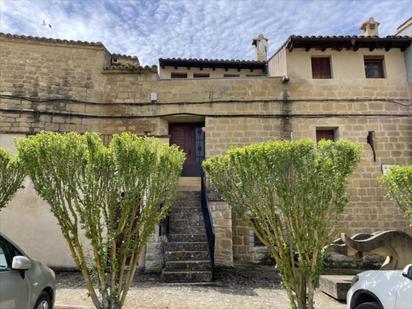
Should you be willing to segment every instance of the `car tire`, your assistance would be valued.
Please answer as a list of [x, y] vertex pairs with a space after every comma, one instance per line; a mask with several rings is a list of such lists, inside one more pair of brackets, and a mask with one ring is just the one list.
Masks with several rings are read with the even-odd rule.
[[381, 309], [380, 305], [376, 302], [366, 302], [361, 304], [360, 304], [355, 307], [355, 309]]
[[52, 302], [50, 297], [49, 294], [43, 291], [40, 295], [35, 304], [34, 309], [52, 309]]

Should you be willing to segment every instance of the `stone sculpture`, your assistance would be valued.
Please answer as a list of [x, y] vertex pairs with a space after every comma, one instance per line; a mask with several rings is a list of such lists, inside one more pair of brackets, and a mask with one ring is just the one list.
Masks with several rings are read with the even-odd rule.
[[382, 256], [386, 258], [384, 262], [381, 266], [381, 269], [386, 270], [402, 269], [408, 264], [412, 263], [412, 237], [408, 234], [404, 232], [395, 230], [390, 230], [386, 231], [381, 231], [370, 234], [361, 233], [348, 237], [346, 234], [342, 233], [341, 238], [337, 239], [325, 249], [329, 252], [332, 252], [348, 256], [352, 256], [363, 257], [367, 255], [374, 254]]

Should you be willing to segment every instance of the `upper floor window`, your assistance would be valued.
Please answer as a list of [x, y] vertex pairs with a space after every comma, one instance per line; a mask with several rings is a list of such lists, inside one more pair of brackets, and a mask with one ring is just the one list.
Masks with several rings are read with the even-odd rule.
[[207, 73], [194, 73], [193, 76], [195, 78], [209, 78], [210, 75]]
[[330, 57], [313, 57], [311, 58], [312, 72], [312, 78], [315, 79], [332, 79], [331, 72]]
[[171, 77], [172, 79], [187, 78], [187, 73], [181, 73], [173, 72], [175, 73], [171, 73]]
[[326, 140], [335, 141], [336, 139], [336, 129], [329, 129], [321, 128], [317, 128], [316, 131], [316, 141], [318, 142], [321, 140]]
[[365, 56], [364, 58], [365, 74], [366, 78], [384, 78], [384, 70], [383, 66], [384, 58], [383, 56]]

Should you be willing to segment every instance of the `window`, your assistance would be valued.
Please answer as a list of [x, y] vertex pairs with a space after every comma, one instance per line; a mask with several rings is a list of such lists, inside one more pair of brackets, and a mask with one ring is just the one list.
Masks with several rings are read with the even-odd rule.
[[365, 56], [364, 58], [365, 74], [366, 78], [384, 78], [383, 60], [384, 60], [383, 56]]
[[328, 57], [313, 57], [311, 58], [312, 72], [312, 78], [315, 79], [331, 79], [331, 71], [330, 58]]
[[7, 262], [5, 250], [3, 248], [1, 244], [0, 245], [0, 271], [5, 270], [7, 270], [9, 267]]
[[264, 246], [264, 245], [261, 241], [256, 235], [256, 234], [253, 233], [253, 238], [254, 236], [253, 240], [254, 240], [253, 242], [255, 247], [257, 247]]
[[171, 73], [171, 77], [172, 79], [176, 79], [187, 78], [187, 73], [179, 73], [173, 72], [175, 73]]
[[224, 74], [224, 77], [227, 78], [236, 78], [241, 76], [238, 74]]
[[336, 129], [316, 129], [316, 141], [318, 142], [321, 140], [328, 140], [335, 141], [335, 133]]
[[194, 73], [193, 77], [196, 78], [209, 78], [209, 74], [207, 73]]
[[0, 237], [0, 271], [11, 270], [13, 257], [17, 256], [18, 255], [22, 255], [18, 250], [4, 239], [4, 238]]

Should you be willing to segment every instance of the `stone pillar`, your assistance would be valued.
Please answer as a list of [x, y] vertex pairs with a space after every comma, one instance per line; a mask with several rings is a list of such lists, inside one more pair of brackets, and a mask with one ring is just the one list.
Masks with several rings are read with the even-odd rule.
[[233, 255], [232, 232], [232, 221], [231, 208], [226, 202], [214, 200], [209, 200], [209, 205], [212, 215], [214, 229], [215, 235], [215, 266], [233, 266]]
[[144, 263], [145, 267], [144, 267], [146, 272], [160, 272], [163, 267], [163, 256], [162, 243], [162, 239], [159, 235], [159, 227], [156, 227], [155, 231], [150, 238], [146, 246], [145, 259]]

